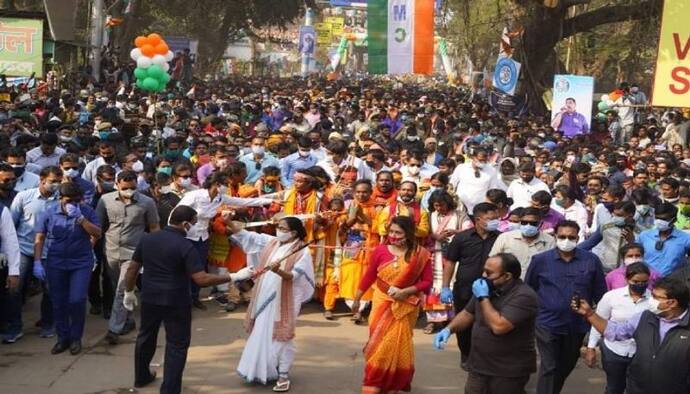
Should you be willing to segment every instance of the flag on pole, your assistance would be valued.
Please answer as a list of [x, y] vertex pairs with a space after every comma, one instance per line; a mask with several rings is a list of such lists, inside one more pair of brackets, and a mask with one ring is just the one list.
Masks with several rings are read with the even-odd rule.
[[124, 0], [125, 4], [126, 4], [125, 9], [123, 13], [125, 14], [129, 14], [133, 11], [134, 1], [135, 0]]
[[434, 0], [368, 0], [368, 72], [374, 74], [431, 74], [433, 70], [434, 52]]

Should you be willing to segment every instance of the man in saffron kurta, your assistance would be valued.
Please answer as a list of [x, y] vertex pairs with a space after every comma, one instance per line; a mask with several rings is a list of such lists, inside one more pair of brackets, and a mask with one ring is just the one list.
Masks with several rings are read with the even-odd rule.
[[[283, 213], [287, 215], [318, 214], [327, 211], [328, 207], [328, 198], [324, 195], [316, 190], [316, 181], [314, 177], [306, 171], [298, 170], [294, 176], [293, 187], [287, 190], [285, 197]], [[305, 241], [310, 242], [315, 239], [320, 239], [316, 246], [324, 246], [324, 242], [325, 234], [323, 230], [324, 221], [319, 217], [305, 219], [303, 222], [307, 233]], [[310, 248], [314, 266], [315, 282], [317, 287], [324, 286], [325, 269], [324, 248], [320, 247]]]
[[396, 201], [383, 209], [377, 214], [374, 224], [375, 231], [382, 237], [387, 236], [387, 228], [392, 218], [396, 216], [408, 216], [412, 217], [415, 223], [415, 236], [422, 245], [429, 234], [429, 223], [428, 212], [421, 207], [419, 202], [415, 201], [415, 196], [417, 192], [417, 186], [414, 182], [404, 181], [401, 185]]
[[380, 209], [393, 203], [397, 198], [397, 190], [394, 188], [393, 175], [390, 171], [382, 171], [377, 174], [375, 186], [371, 197], [379, 209]]

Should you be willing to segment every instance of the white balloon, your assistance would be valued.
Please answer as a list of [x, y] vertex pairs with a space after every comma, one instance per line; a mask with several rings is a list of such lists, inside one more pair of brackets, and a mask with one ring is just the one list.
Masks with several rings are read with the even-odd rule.
[[140, 68], [147, 68], [151, 66], [153, 64], [151, 58], [146, 56], [142, 56], [137, 59], [137, 66]]
[[142, 56], [141, 50], [139, 48], [135, 48], [131, 50], [130, 55], [131, 58], [136, 61]]
[[611, 99], [610, 98], [608, 94], [603, 94], [601, 97], [601, 101], [606, 102], [607, 102]]
[[165, 72], [168, 72], [170, 68], [170, 67], [169, 63], [165, 62], [167, 63], [164, 63], [162, 67]]
[[158, 55], [154, 55], [152, 59], [152, 63], [155, 65], [163, 66], [163, 64], [168, 63], [163, 55], [156, 54]]
[[172, 60], [174, 57], [174, 55], [172, 51], [168, 51], [166, 55], [165, 56], [166, 61], [172, 61]]

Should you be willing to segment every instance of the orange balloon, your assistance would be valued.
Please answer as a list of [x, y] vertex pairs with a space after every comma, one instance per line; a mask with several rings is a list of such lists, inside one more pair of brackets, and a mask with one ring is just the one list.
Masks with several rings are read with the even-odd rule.
[[147, 43], [148, 44], [144, 44], [140, 49], [143, 55], [149, 57], [153, 57], [156, 53], [155, 48], [151, 45]]
[[162, 42], [156, 46], [155, 49], [155, 53], [158, 54], [162, 55], [166, 55], [169, 50], [169, 49], [168, 45], [164, 42]]
[[148, 35], [148, 43], [154, 47], [161, 43], [162, 39], [162, 38], [159, 34], [153, 33]]
[[144, 36], [137, 36], [134, 42], [136, 46], [140, 48], [145, 44], [147, 43], [147, 38]]

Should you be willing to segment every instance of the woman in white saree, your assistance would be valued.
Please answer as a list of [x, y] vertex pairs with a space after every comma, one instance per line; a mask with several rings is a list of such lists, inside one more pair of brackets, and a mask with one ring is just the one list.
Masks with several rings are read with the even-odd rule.
[[250, 334], [236, 371], [247, 381], [265, 384], [278, 380], [272, 391], [283, 392], [290, 390], [289, 370], [295, 355], [294, 339], [296, 320], [302, 304], [310, 299], [314, 290], [314, 275], [311, 255], [308, 248], [303, 248], [306, 232], [301, 221], [294, 217], [285, 217], [278, 222], [276, 236], [246, 231], [235, 225], [231, 226], [233, 240], [237, 242], [246, 254], [260, 253], [259, 265], [256, 272], [267, 271], [256, 279], [250, 304], [245, 319], [245, 327]]

